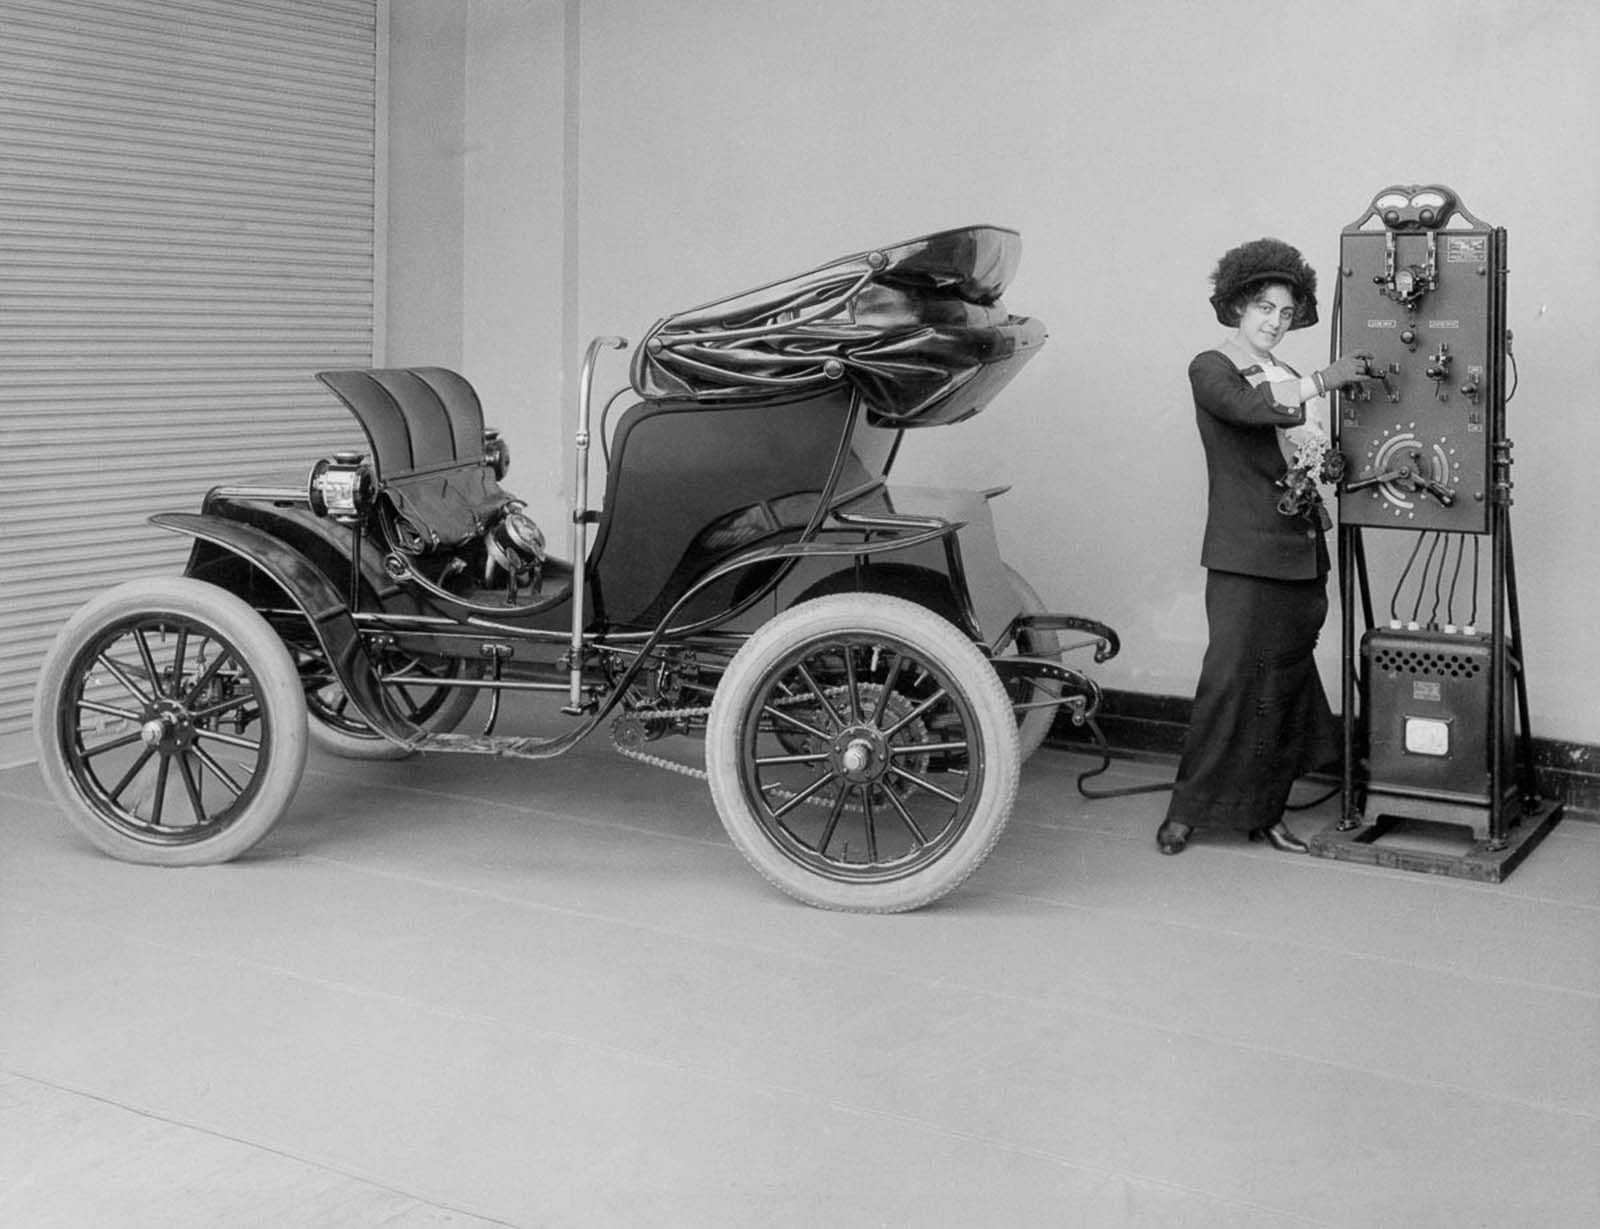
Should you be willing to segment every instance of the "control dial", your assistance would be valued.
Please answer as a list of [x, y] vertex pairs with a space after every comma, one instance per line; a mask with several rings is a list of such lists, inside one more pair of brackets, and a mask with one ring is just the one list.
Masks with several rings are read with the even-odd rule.
[[1384, 429], [1368, 446], [1366, 461], [1359, 477], [1344, 486], [1348, 494], [1369, 488], [1394, 516], [1400, 519], [1414, 519], [1420, 501], [1430, 498], [1445, 508], [1454, 504], [1460, 475], [1460, 461], [1446, 436], [1426, 440], [1417, 433], [1415, 422]]

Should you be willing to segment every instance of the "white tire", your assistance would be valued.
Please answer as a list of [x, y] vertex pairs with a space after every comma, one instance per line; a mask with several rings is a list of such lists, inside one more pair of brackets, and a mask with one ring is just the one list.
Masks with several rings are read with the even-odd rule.
[[264, 619], [238, 596], [190, 577], [129, 581], [91, 600], [67, 622], [48, 653], [35, 692], [35, 731], [44, 779], [72, 826], [100, 850], [125, 861], [174, 867], [233, 860], [261, 840], [288, 806], [302, 777], [307, 742], [307, 717], [300, 679], [286, 648]]
[[895, 912], [918, 908], [940, 898], [968, 878], [991, 852], [1011, 815], [1018, 779], [1017, 727], [1009, 698], [985, 655], [948, 621], [912, 602], [883, 594], [828, 595], [793, 607], [759, 628], [734, 656], [713, 697], [706, 738], [706, 760], [714, 803], [732, 841], [763, 876], [787, 893], [815, 907], [866, 912]]

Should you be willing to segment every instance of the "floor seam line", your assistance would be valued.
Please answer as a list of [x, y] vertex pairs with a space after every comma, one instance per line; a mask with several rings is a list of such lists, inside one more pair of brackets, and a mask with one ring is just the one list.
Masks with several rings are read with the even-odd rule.
[[412, 1200], [418, 1205], [466, 1215], [506, 1229], [521, 1229], [517, 1224], [461, 1205], [420, 1195], [358, 1170], [305, 1156], [286, 1147], [244, 1138], [201, 1122], [146, 1108], [64, 1081], [41, 1076], [8, 1066], [2, 1069], [18, 1079], [68, 1095], [80, 1097], [154, 1121], [306, 1165]]
[[[1369, 1076], [1376, 1080], [1432, 1089], [1471, 1099], [1514, 1106], [1530, 1112], [1593, 1123], [1600, 1122], [1600, 1113], [1465, 1087], [1448, 1082], [1345, 1063], [1284, 1048], [1250, 1044], [1223, 1036], [1159, 1023], [1121, 1012], [1104, 1011], [970, 986], [950, 980], [917, 977], [901, 972], [828, 960], [823, 958], [625, 922], [616, 924], [665, 936], [835, 967], [880, 977], [891, 976], [926, 989], [955, 991], [961, 994], [1144, 1029], [1166, 1036], [1192, 1040], [1235, 1052], [1274, 1055], [1317, 1067]], [[79, 919], [81, 924], [90, 925], [152, 950], [176, 952], [197, 960], [237, 965], [333, 993], [403, 1006], [457, 1021], [515, 1030], [611, 1054], [630, 1055], [644, 1062], [663, 1062], [650, 1054], [553, 1030], [535, 1028], [520, 1020], [506, 1020], [344, 981], [315, 977], [261, 961], [217, 955], [164, 943]], [[592, 921], [615, 921], [590, 914], [549, 906], [529, 906]], [[718, 1079], [713, 1073], [704, 1072], [707, 1078]]]
[[[1313, 1229], [1340, 1229], [1338, 1223], [1291, 1212], [1284, 1209], [1122, 1169], [1073, 1158], [994, 1136], [948, 1127], [921, 1118], [819, 1096], [783, 1085], [761, 1085], [618, 1047], [590, 1042], [588, 1048], [645, 1062], [676, 1073], [765, 1096], [777, 1096], [865, 1119], [892, 1122], [911, 1130], [1016, 1155], [1050, 1165], [1195, 1197], [1222, 1206], [1288, 1218], [1287, 1222]], [[303, 1156], [281, 1146], [243, 1138], [226, 1131], [168, 1113], [155, 1111], [66, 1082], [6, 1068], [13, 1077], [69, 1095], [77, 1096], [139, 1116], [320, 1169], [414, 1201], [420, 1205], [468, 1215], [505, 1229], [522, 1229], [518, 1224], [484, 1212], [419, 1195], [355, 1169]]]

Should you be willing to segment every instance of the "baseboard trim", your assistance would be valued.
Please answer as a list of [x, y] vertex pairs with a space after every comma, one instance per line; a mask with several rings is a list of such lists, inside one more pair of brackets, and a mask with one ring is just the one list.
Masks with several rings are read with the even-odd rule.
[[[1097, 721], [1114, 757], [1176, 761], [1181, 752], [1192, 706], [1191, 698], [1126, 691], [1107, 690]], [[1567, 818], [1600, 823], [1600, 746], [1533, 737], [1536, 784], [1543, 798], [1565, 804]], [[1062, 715], [1054, 723], [1048, 741], [1052, 746], [1079, 751], [1094, 744], [1089, 732]]]

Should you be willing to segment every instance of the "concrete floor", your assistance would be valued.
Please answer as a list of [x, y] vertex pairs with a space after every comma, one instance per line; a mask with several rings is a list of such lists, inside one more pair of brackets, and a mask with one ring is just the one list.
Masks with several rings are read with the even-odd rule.
[[[600, 742], [545, 765], [447, 757], [378, 766], [314, 758], [292, 811], [248, 859], [222, 867], [170, 872], [109, 861], [68, 833], [33, 767], [0, 772], [0, 1224], [23, 1227], [634, 1227], [1337, 1227], [1593, 1229], [1600, 1209], [1600, 825], [1568, 819], [1501, 886], [1290, 856], [1223, 839], [1161, 858], [1151, 842], [1164, 797], [1087, 802], [1073, 788], [1086, 760], [1048, 748], [1029, 765], [1012, 827], [977, 876], [938, 906], [902, 917], [835, 915], [798, 906], [766, 885], [724, 839], [703, 783], [620, 759]], [[1158, 779], [1166, 770], [1125, 764], [1096, 784]], [[1329, 821], [1327, 808], [1295, 820], [1307, 832]]]

